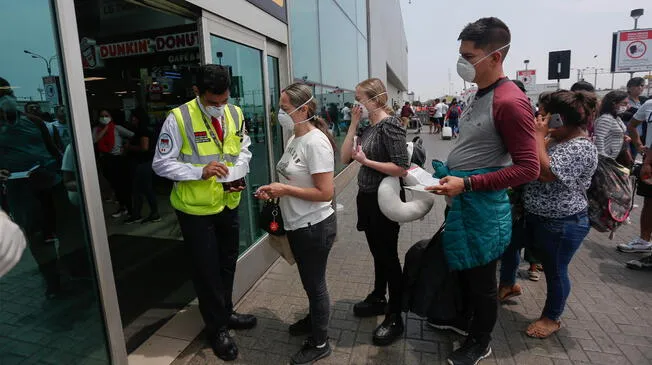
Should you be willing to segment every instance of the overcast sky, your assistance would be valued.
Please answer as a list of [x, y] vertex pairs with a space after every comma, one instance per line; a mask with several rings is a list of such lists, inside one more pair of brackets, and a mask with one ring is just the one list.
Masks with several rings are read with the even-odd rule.
[[[456, 72], [459, 44], [456, 40], [465, 25], [482, 17], [495, 16], [504, 21], [511, 30], [512, 38], [511, 47], [505, 63], [505, 72], [508, 77], [515, 78], [516, 71], [524, 68], [523, 60], [530, 59], [528, 69], [537, 69], [537, 84], [556, 82], [547, 80], [548, 51], [571, 49], [571, 67], [580, 69], [588, 67], [604, 68], [605, 75], [598, 74], [597, 88], [607, 88], [611, 86], [610, 64], [612, 35], [613, 31], [633, 29], [633, 19], [629, 16], [632, 9], [644, 8], [646, 14], [639, 19], [639, 28], [652, 28], [652, 0], [545, 0], [541, 1], [505, 0], [468, 0], [453, 3], [431, 0], [400, 0], [408, 43], [409, 89], [415, 92], [415, 97], [423, 101], [449, 93], [449, 71], [453, 92], [459, 92], [463, 86], [463, 82]], [[624, 85], [629, 78], [629, 74], [615, 74], [615, 88]], [[571, 80], [562, 81], [562, 87], [569, 88], [577, 79], [577, 71], [571, 69]], [[585, 78], [593, 84], [594, 70], [586, 73]]]

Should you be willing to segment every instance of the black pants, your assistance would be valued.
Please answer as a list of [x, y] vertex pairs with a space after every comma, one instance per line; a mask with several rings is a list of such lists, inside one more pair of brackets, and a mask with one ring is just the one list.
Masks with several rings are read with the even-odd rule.
[[191, 259], [193, 283], [199, 300], [199, 308], [206, 326], [207, 335], [212, 336], [219, 330], [225, 328], [229, 317], [233, 310], [232, 295], [235, 269], [238, 256], [239, 242], [239, 220], [238, 211], [225, 208], [223, 212], [214, 215], [200, 216], [190, 215], [176, 210], [183, 237]]
[[384, 298], [387, 286], [389, 290], [389, 313], [401, 313], [402, 277], [402, 271], [398, 254], [398, 238], [400, 227], [398, 223], [390, 220], [379, 209], [377, 193], [367, 193], [359, 192], [357, 196], [358, 223], [357, 229], [364, 232], [374, 260], [375, 281], [373, 294]]
[[149, 214], [150, 217], [159, 215], [157, 200], [153, 188], [153, 176], [152, 161], [147, 161], [136, 164], [133, 169], [134, 183], [133, 189], [134, 193], [133, 215], [139, 217], [140, 217], [143, 204], [143, 196], [147, 201], [150, 207]]
[[132, 212], [132, 180], [127, 160], [124, 156], [118, 156], [110, 154], [103, 154], [100, 158], [100, 164], [104, 177], [106, 178], [114, 192], [119, 203], [121, 209], [127, 209], [130, 215]]
[[316, 344], [326, 343], [330, 312], [330, 302], [326, 279], [326, 269], [328, 257], [334, 241], [337, 229], [336, 216], [334, 212], [330, 217], [314, 225], [292, 231], [288, 231], [287, 235], [293, 255], [296, 261], [301, 280], [309, 300], [310, 316], [312, 324], [312, 336]]
[[497, 312], [498, 308], [497, 297], [497, 280], [496, 276], [497, 260], [494, 260], [486, 265], [459, 271], [460, 281], [464, 298], [465, 310], [467, 318], [472, 318], [469, 336], [484, 344], [488, 344], [491, 339], [491, 334], [497, 319]]

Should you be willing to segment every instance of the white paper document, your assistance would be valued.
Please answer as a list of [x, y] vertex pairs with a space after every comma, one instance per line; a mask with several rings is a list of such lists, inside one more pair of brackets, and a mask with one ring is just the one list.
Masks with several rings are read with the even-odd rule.
[[40, 167], [38, 164], [26, 171], [16, 172], [10, 174], [8, 178], [10, 180], [14, 179], [18, 179], [29, 178], [29, 177], [33, 171]]
[[417, 191], [416, 187], [421, 186], [422, 188], [420, 189], [422, 192], [424, 187], [439, 185], [439, 179], [432, 177], [432, 174], [422, 168], [418, 167], [413, 167], [408, 170], [408, 174], [404, 179], [406, 183], [408, 188], [413, 186]]

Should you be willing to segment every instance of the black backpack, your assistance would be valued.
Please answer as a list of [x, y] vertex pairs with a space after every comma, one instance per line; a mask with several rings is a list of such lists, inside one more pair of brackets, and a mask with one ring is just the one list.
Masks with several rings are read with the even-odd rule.
[[449, 115], [449, 119], [455, 119], [459, 118], [459, 110], [460, 110], [458, 106], [451, 106], [450, 108]]

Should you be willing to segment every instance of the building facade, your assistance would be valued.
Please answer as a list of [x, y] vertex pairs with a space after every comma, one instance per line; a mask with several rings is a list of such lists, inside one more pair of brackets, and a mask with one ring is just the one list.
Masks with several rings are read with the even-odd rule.
[[[128, 364], [128, 356], [156, 337], [165, 323], [185, 308], [195, 297], [180, 231], [168, 197], [173, 183], [153, 176], [151, 183], [161, 221], [127, 224], [113, 193], [116, 181], [109, 182], [106, 176], [117, 173], [117, 183], [132, 186], [141, 161], [130, 154], [127, 142], [116, 154], [121, 160], [118, 171], [112, 170], [94, 144], [101, 116], [109, 115], [116, 124], [135, 130], [134, 116], [147, 126], [146, 134], [153, 143], [169, 110], [193, 98], [194, 75], [200, 64], [213, 63], [229, 66], [232, 75], [231, 102], [242, 108], [254, 155], [240, 209], [240, 253], [233, 299], [237, 302], [278, 257], [258, 224], [259, 202], [251, 197], [257, 187], [276, 179], [275, 165], [282, 153], [285, 138], [276, 119], [281, 89], [293, 82], [311, 83], [323, 116], [333, 124], [333, 134], [346, 135], [340, 112], [345, 102], [353, 102], [353, 89], [358, 82], [374, 75], [370, 58], [373, 10], [399, 4], [391, 0], [287, 0], [32, 0], [6, 3], [0, 16], [0, 38], [4, 47], [0, 65], [0, 169], [9, 173], [9, 179], [0, 181], [0, 204], [24, 230], [30, 244], [19, 264], [0, 280], [0, 364], [47, 361], [64, 364]], [[345, 186], [355, 174], [354, 167], [337, 166], [336, 187]], [[391, 79], [387, 71], [396, 61], [387, 61], [382, 78], [398, 90], [405, 90], [406, 78]], [[141, 212], [145, 217], [154, 209], [145, 203]]]

